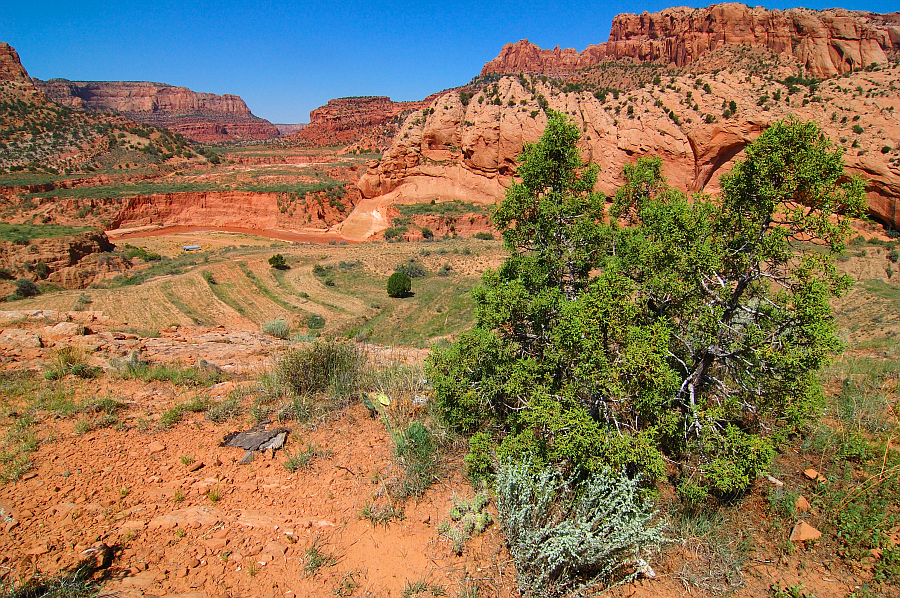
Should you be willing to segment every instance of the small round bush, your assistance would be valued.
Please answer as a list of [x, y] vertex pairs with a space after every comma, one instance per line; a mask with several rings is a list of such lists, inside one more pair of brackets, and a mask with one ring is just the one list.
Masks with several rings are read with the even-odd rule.
[[36, 284], [28, 279], [22, 278], [17, 280], [15, 284], [16, 286], [15, 295], [23, 298], [37, 296], [40, 292]]
[[272, 256], [268, 259], [268, 262], [272, 268], [281, 270], [285, 270], [289, 268], [289, 267], [283, 255], [279, 253]]
[[411, 280], [409, 276], [402, 272], [394, 272], [389, 278], [387, 282], [387, 295], [394, 298], [401, 298], [406, 296], [411, 290]]
[[307, 319], [307, 324], [308, 328], [313, 329], [319, 329], [324, 328], [326, 322], [325, 318], [319, 315], [315, 314], [310, 314]]
[[51, 272], [50, 268], [46, 263], [42, 261], [38, 261], [35, 265], [35, 273], [39, 279], [44, 280], [48, 277]]

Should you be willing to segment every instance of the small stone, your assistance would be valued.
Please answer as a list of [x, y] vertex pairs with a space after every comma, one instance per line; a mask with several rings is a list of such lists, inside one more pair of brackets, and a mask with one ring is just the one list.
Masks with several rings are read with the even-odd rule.
[[11, 532], [14, 529], [19, 526], [19, 522], [16, 520], [11, 520], [6, 524], [4, 529], [7, 534]]
[[49, 553], [49, 551], [46, 545], [42, 544], [33, 547], [27, 551], [26, 550], [26, 555], [33, 556], [38, 556]]
[[811, 541], [819, 539], [822, 535], [820, 531], [815, 528], [804, 521], [799, 521], [793, 529], [790, 538], [790, 542], [796, 542]]
[[225, 548], [228, 541], [224, 538], [210, 538], [203, 541], [207, 548], [214, 551], [221, 550]]
[[805, 513], [810, 510], [811, 506], [807, 499], [801, 495], [797, 499], [795, 507], [797, 511], [801, 513]]
[[152, 441], [147, 448], [149, 454], [154, 454], [159, 453], [165, 450], [165, 446], [157, 441]]
[[204, 467], [204, 463], [201, 461], [196, 461], [189, 465], [187, 469], [189, 472], [193, 472], [197, 471], [203, 467]]
[[192, 569], [196, 568], [200, 565], [200, 561], [196, 558], [191, 558], [186, 564], [187, 568]]
[[811, 480], [815, 480], [819, 477], [819, 473], [816, 469], [812, 468], [808, 468], [810, 469], [807, 469], [803, 472], [806, 477]]

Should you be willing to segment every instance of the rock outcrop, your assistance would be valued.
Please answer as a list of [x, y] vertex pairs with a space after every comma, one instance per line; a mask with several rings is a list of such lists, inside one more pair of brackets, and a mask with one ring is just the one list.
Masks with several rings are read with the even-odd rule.
[[111, 253], [115, 247], [103, 232], [92, 232], [70, 237], [39, 239], [32, 239], [26, 245], [10, 242], [0, 242], [0, 266], [11, 272], [19, 272], [31, 278], [35, 277], [35, 267], [40, 261], [49, 268], [48, 282], [54, 283], [69, 289], [77, 289], [86, 288], [91, 284], [122, 272], [130, 266], [121, 256]]
[[17, 53], [7, 42], [0, 42], [0, 82], [26, 83], [30, 83], [31, 80], [23, 66]]
[[277, 128], [268, 121], [254, 116], [240, 96], [229, 94], [198, 93], [186, 88], [151, 82], [87, 82], [52, 79], [48, 81], [35, 80], [35, 84], [52, 101], [60, 105], [81, 110], [104, 112], [118, 112], [135, 121], [165, 127], [196, 141], [213, 143], [220, 142], [267, 139], [279, 136]]
[[360, 142], [371, 149], [386, 147], [405, 115], [428, 105], [438, 95], [436, 94], [418, 102], [394, 102], [389, 97], [379, 96], [355, 97], [332, 99], [325, 105], [310, 111], [310, 123], [297, 133], [288, 138], [286, 142], [309, 146], [332, 145], [346, 145]]
[[110, 225], [109, 230], [151, 227], [196, 226], [266, 230], [278, 229], [287, 230], [322, 230], [344, 219], [357, 200], [359, 194], [355, 190], [343, 198], [340, 203], [335, 202], [329, 203], [323, 193], [310, 193], [302, 197], [296, 197], [287, 194], [233, 191], [190, 192], [157, 194], [127, 198]]
[[614, 18], [608, 42], [588, 46], [582, 53], [570, 48], [544, 50], [526, 40], [504, 46], [499, 56], [486, 64], [481, 73], [565, 73], [594, 66], [608, 59], [631, 58], [640, 61], [657, 61], [683, 66], [694, 62], [704, 53], [729, 45], [743, 45], [766, 48], [775, 53], [792, 56], [815, 77], [829, 77], [871, 64], [886, 62], [887, 55], [900, 49], [900, 12], [884, 15], [839, 9], [816, 11], [807, 9], [771, 10], [734, 3], [729, 3], [696, 9], [683, 7], [669, 8], [656, 13], [620, 14]]

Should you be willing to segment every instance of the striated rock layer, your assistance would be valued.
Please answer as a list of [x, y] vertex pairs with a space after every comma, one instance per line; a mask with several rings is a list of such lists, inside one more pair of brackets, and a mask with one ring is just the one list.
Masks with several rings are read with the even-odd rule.
[[84, 82], [55, 79], [44, 81], [34, 79], [37, 86], [52, 101], [65, 107], [93, 111], [116, 111], [135, 121], [165, 127], [196, 141], [210, 143], [267, 139], [279, 136], [277, 128], [267, 120], [255, 117], [240, 96], [229, 94], [198, 93], [186, 88], [151, 82]]
[[[266, 230], [278, 229], [289, 230], [324, 229], [344, 219], [345, 215], [338, 206], [324, 201], [322, 193], [310, 193], [301, 198], [294, 198], [287, 194], [234, 191], [212, 191], [208, 192], [188, 192], [157, 194], [126, 198], [120, 210], [109, 226], [111, 230], [151, 227], [196, 226]], [[351, 208], [359, 195], [349, 194], [344, 200]]]
[[658, 61], [683, 66], [694, 62], [704, 53], [729, 45], [743, 45], [766, 48], [776, 53], [793, 57], [812, 74], [818, 77], [827, 77], [849, 72], [856, 68], [886, 61], [886, 55], [900, 49], [900, 13], [881, 14], [833, 9], [820, 11], [798, 8], [780, 11], [729, 3], [696, 9], [684, 7], [669, 8], [656, 13], [620, 14], [614, 18], [608, 42], [588, 46], [582, 53], [570, 48], [544, 50], [526, 40], [504, 46], [499, 56], [485, 65], [481, 74], [526, 72], [535, 73], [564, 73], [595, 66], [607, 59], [631, 58], [640, 61]]

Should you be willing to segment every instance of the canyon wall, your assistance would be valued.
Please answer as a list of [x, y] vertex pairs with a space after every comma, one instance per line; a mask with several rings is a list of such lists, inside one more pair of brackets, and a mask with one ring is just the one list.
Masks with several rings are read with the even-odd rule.
[[526, 72], [559, 74], [595, 66], [608, 59], [630, 58], [640, 61], [657, 61], [683, 66], [694, 62], [704, 53], [729, 45], [743, 45], [766, 48], [776, 53], [792, 56], [814, 76], [828, 77], [887, 60], [887, 54], [900, 50], [900, 12], [884, 15], [839, 9], [817, 11], [799, 8], [780, 11], [729, 3], [696, 9], [681, 7], [669, 8], [656, 13], [620, 14], [614, 18], [608, 42], [589, 46], [580, 53], [572, 48], [544, 50], [526, 40], [504, 46], [499, 56], [485, 65], [481, 74]]
[[254, 116], [241, 97], [230, 94], [197, 93], [187, 88], [148, 82], [84, 82], [61, 79], [52, 79], [48, 81], [35, 80], [37, 87], [43, 91], [50, 100], [60, 105], [81, 110], [104, 112], [115, 111], [135, 121], [165, 127], [196, 141], [210, 143], [267, 139], [279, 136], [277, 128], [268, 121]]
[[285, 142], [313, 146], [347, 145], [355, 143], [375, 149], [387, 146], [397, 129], [404, 114], [426, 107], [439, 94], [435, 94], [419, 102], [395, 102], [385, 96], [352, 97], [333, 99], [326, 104], [310, 112], [310, 123], [301, 130], [288, 138]]
[[[605, 102], [589, 92], [565, 93], [537, 79], [533, 89], [524, 87], [516, 76], [499, 79], [497, 101], [478, 102], [479, 93], [464, 106], [459, 93], [448, 93], [434, 100], [432, 113], [415, 112], [407, 118], [393, 144], [380, 161], [371, 161], [358, 184], [364, 199], [344, 227], [371, 235], [388, 225], [374, 217], [393, 204], [456, 200], [486, 204], [502, 199], [515, 168], [515, 161], [524, 144], [537, 141], [547, 122], [539, 100], [566, 115], [582, 132], [582, 157], [601, 166], [597, 189], [611, 195], [622, 182], [622, 167], [642, 156], [661, 156], [664, 174], [673, 186], [685, 191], [716, 193], [719, 175], [729, 170], [743, 148], [775, 120], [792, 116], [820, 123], [826, 135], [844, 148], [848, 173], [866, 177], [871, 215], [896, 228], [900, 225], [900, 90], [893, 85], [900, 74], [900, 64], [876, 71], [855, 73], [825, 94], [831, 100], [785, 102], [787, 87], [740, 71], [724, 72], [708, 79], [709, 93], [693, 87], [697, 82], [684, 74], [663, 88], [633, 89], [615, 102]], [[783, 99], [759, 104], [760, 89], [779, 93]], [[735, 99], [738, 112], [725, 118], [721, 105]], [[703, 115], [719, 115], [708, 122]], [[853, 91], [858, 85], [865, 93]]]

